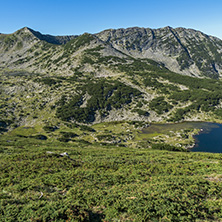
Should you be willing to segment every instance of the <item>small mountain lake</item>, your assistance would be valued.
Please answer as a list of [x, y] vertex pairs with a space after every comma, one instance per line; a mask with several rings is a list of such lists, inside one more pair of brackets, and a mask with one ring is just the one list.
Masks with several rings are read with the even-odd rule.
[[199, 134], [194, 136], [195, 142], [195, 146], [189, 151], [196, 152], [205, 152], [218, 153], [222, 153], [222, 124], [205, 122], [181, 122], [183, 123], [167, 124], [151, 124], [148, 128], [144, 129], [143, 128], [143, 133], [150, 134], [150, 135], [161, 134], [166, 134], [171, 131], [178, 131], [184, 129], [199, 129], [201, 130]]
[[195, 145], [194, 148], [191, 149], [191, 151], [196, 152], [205, 152], [218, 153], [222, 153], [222, 124], [210, 123], [208, 128], [203, 128], [203, 131], [198, 134], [200, 135], [195, 135], [194, 137], [195, 141]]

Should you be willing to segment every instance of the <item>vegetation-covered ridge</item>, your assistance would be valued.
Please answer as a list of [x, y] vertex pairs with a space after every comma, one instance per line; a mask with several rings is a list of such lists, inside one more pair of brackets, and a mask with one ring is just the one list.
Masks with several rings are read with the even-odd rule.
[[[44, 74], [27, 72], [23, 70], [17, 71], [1, 71], [0, 78], [1, 84], [0, 119], [1, 123], [0, 127], [2, 132], [14, 129], [19, 126], [30, 126], [50, 124], [55, 123], [55, 124], [79, 123], [90, 124], [102, 122], [117, 121], [143, 121], [147, 123], [152, 122], [174, 122], [187, 120], [206, 121], [214, 121], [221, 122], [221, 116], [222, 110], [221, 105], [222, 93], [221, 81], [219, 80], [190, 77], [174, 73], [170, 71], [162, 65], [151, 60], [144, 60], [128, 58], [122, 59], [112, 56], [104, 56], [98, 57], [97, 52], [103, 49], [99, 47], [94, 50], [87, 50], [87, 60], [78, 68], [74, 69], [72, 75]], [[92, 72], [87, 71], [83, 68], [89, 63], [107, 67], [106, 71], [107, 76]]]

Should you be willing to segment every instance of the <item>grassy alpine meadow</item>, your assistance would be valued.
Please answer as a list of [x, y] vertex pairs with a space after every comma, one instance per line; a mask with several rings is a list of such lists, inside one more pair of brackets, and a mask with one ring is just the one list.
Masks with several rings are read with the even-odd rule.
[[[70, 143], [65, 143], [57, 141], [52, 142], [30, 138], [1, 136], [0, 155], [0, 183], [1, 187], [0, 200], [0, 221], [111, 221], [222, 221], [222, 155], [218, 154], [183, 152], [175, 152], [164, 150], [158, 150], [146, 147], [142, 148], [124, 147], [110, 144], [102, 145], [98, 143], [84, 143], [80, 140]], [[66, 151], [68, 155], [61, 156]]]

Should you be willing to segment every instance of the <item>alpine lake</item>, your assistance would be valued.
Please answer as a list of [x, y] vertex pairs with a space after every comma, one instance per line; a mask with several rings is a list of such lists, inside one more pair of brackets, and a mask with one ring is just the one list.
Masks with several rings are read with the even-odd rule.
[[144, 129], [143, 128], [143, 133], [152, 135], [157, 134], [166, 134], [169, 132], [174, 132], [185, 129], [187, 130], [196, 129], [200, 132], [192, 137], [195, 139], [195, 145], [190, 149], [189, 150], [193, 152], [203, 152], [218, 153], [222, 153], [222, 124], [207, 122], [181, 122], [183, 123], [165, 124], [152, 124], [148, 127]]

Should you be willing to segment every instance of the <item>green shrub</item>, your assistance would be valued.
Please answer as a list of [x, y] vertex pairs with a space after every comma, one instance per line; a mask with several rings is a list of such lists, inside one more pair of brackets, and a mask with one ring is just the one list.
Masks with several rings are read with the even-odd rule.
[[52, 86], [58, 84], [62, 82], [61, 80], [48, 77], [46, 77], [39, 79], [38, 77], [37, 81], [40, 82], [41, 82], [47, 85]]
[[79, 125], [79, 128], [84, 131], [92, 132], [96, 132], [96, 130], [88, 126], [84, 125]]
[[168, 112], [172, 107], [172, 105], [171, 105], [164, 100], [166, 99], [162, 96], [160, 97], [158, 97], [152, 100], [149, 105], [150, 109], [153, 110], [159, 114], [163, 114], [164, 112]]
[[[95, 119], [95, 115], [96, 111], [99, 111], [101, 115], [106, 115], [112, 108], [118, 109], [127, 104], [131, 103], [133, 98], [141, 96], [141, 92], [138, 90], [117, 81], [108, 81], [103, 79], [96, 82], [90, 81], [83, 86], [79, 87], [79, 91], [83, 92], [78, 95], [74, 96], [68, 100], [64, 95], [57, 104], [59, 106], [57, 110], [57, 117], [65, 121], [74, 120], [85, 123], [93, 122]], [[84, 101], [84, 94], [87, 93], [92, 97], [87, 101], [87, 107], [80, 107]]]
[[178, 151], [187, 152], [187, 150], [183, 149], [185, 148], [177, 147], [167, 144], [163, 143], [155, 143], [157, 144], [152, 144], [152, 149], [165, 150], [174, 151]]
[[39, 134], [40, 135], [30, 136], [30, 138], [32, 138], [42, 140], [47, 140], [48, 139], [47, 136]]
[[65, 138], [73, 138], [78, 136], [78, 135], [72, 132], [61, 132], [62, 136]]
[[150, 115], [149, 112], [145, 111], [146, 110], [137, 109], [133, 109], [132, 112], [137, 112], [139, 115], [144, 116], [149, 116]]
[[53, 132], [59, 128], [56, 126], [49, 126], [47, 125], [42, 128], [47, 132]]

